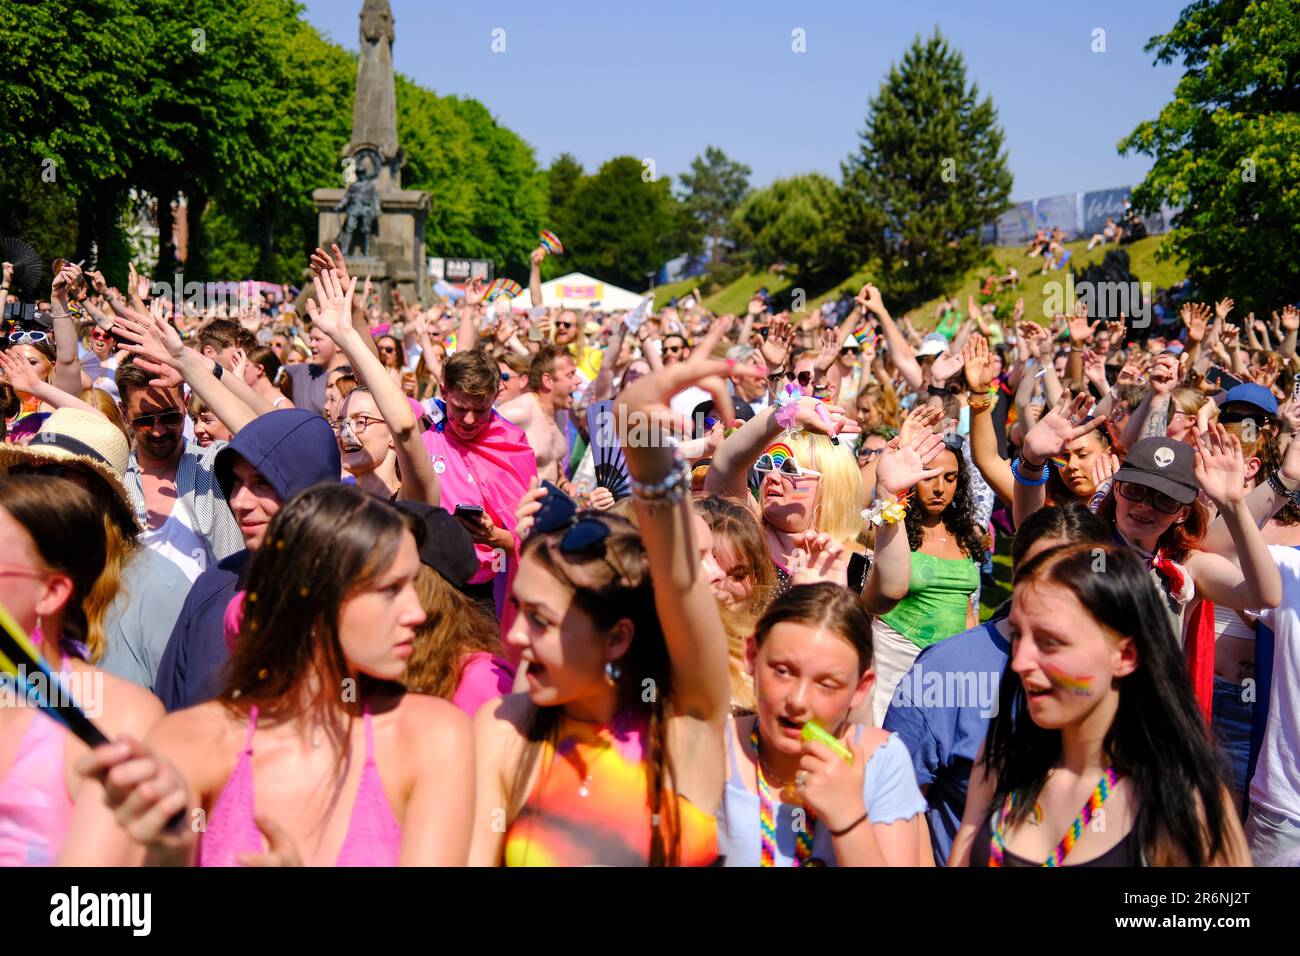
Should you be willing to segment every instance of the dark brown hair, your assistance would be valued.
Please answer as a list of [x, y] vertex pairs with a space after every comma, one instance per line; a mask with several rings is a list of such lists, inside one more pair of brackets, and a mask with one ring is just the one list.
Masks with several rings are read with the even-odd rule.
[[[613, 564], [607, 557], [565, 554], [559, 549], [564, 532], [532, 535], [525, 543], [520, 558], [533, 557], [572, 594], [573, 605], [585, 613], [597, 628], [608, 629], [625, 618], [634, 624], [634, 635], [627, 653], [618, 661], [622, 675], [618, 685], [619, 713], [642, 712], [648, 719], [644, 756], [647, 772], [647, 799], [651, 820], [650, 866], [676, 865], [680, 858], [680, 831], [676, 813], [674, 764], [668, 747], [668, 723], [672, 693], [670, 657], [655, 606], [653, 585], [639, 530], [626, 520], [603, 512], [580, 512], [579, 517], [596, 516], [611, 530], [604, 542], [605, 554], [614, 556]], [[509, 802], [512, 808], [520, 807], [543, 740], [556, 743], [563, 707], [533, 707], [524, 731], [529, 745], [516, 775]], [[647, 679], [655, 690], [648, 702], [642, 690]], [[614, 564], [622, 568], [626, 577], [615, 573]]]
[[38, 475], [0, 475], [0, 507], [28, 532], [43, 563], [72, 580], [72, 592], [62, 610], [64, 638], [85, 643], [91, 636], [84, 603], [94, 589], [107, 564], [106, 520], [99, 504], [91, 494], [67, 479]]

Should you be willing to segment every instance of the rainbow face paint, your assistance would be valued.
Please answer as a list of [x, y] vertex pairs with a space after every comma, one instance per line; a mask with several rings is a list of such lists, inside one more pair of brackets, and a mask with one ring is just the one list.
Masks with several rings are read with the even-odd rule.
[[1044, 663], [1042, 669], [1054, 687], [1070, 691], [1079, 696], [1088, 696], [1091, 692], [1094, 677], [1072, 675], [1067, 672], [1048, 664]]
[[1068, 460], [1062, 456], [1055, 456], [1050, 459], [1051, 463], [1055, 465], [1058, 470], [1062, 470], [1066, 468], [1068, 464]]

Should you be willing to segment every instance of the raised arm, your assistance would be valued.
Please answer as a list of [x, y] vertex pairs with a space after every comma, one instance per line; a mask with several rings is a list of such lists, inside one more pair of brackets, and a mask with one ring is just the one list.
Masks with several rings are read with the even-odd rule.
[[1105, 420], [1104, 416], [1085, 421], [1085, 417], [1092, 403], [1091, 396], [1084, 391], [1075, 396], [1066, 391], [1053, 408], [1042, 417], [1025, 436], [1017, 469], [1021, 478], [1014, 482], [1013, 505], [1013, 518], [1017, 528], [1031, 514], [1043, 507], [1045, 500], [1045, 483], [1042, 479], [1048, 460], [1062, 453], [1068, 444], [1101, 426]]
[[970, 435], [972, 460], [988, 485], [1003, 503], [1011, 504], [1013, 496], [1013, 481], [1009, 465], [999, 454], [996, 434], [993, 424], [993, 401], [988, 392], [992, 382], [992, 368], [987, 340], [981, 335], [972, 335], [963, 350], [963, 364], [967, 385], [970, 390]]
[[68, 407], [100, 414], [99, 410], [80, 399], [40, 379], [30, 364], [6, 351], [0, 351], [0, 379], [7, 380], [19, 395], [29, 395], [55, 408]]
[[72, 395], [79, 395], [82, 387], [82, 371], [77, 352], [78, 334], [69, 310], [69, 293], [81, 277], [81, 270], [77, 265], [67, 262], [53, 281], [51, 291], [51, 301], [56, 353], [56, 365], [54, 375], [54, 385]]
[[913, 350], [906, 338], [886, 308], [879, 290], [873, 285], [869, 283], [864, 285], [856, 300], [863, 309], [876, 317], [886, 338], [892, 363], [903, 375], [910, 389], [919, 389], [923, 382], [924, 376]]
[[[348, 271], [345, 257], [337, 244], [331, 244], [331, 254], [327, 254], [322, 248], [317, 247], [311, 255], [310, 266], [314, 276], [328, 270], [333, 270], [337, 273], [340, 284], [346, 287], [351, 277]], [[354, 297], [352, 305], [351, 324], [371, 352], [378, 358], [378, 349], [370, 333], [365, 314], [365, 305], [369, 297], [371, 289], [370, 277], [366, 278], [361, 297]]]
[[543, 306], [543, 300], [540, 272], [540, 265], [547, 253], [546, 249], [540, 245], [530, 253], [529, 291], [531, 306], [536, 309]]
[[417, 417], [400, 387], [387, 372], [376, 355], [371, 352], [348, 320], [357, 279], [353, 276], [344, 287], [336, 270], [325, 270], [314, 277], [315, 292], [321, 301], [319, 309], [313, 299], [308, 299], [307, 308], [315, 326], [332, 339], [348, 358], [358, 379], [366, 384], [381, 415], [393, 435], [402, 481], [401, 493], [404, 498], [426, 502], [436, 506], [440, 504], [440, 486], [421, 438]]
[[[637, 513], [653, 581], [657, 611], [672, 665], [674, 712], [716, 725], [719, 736], [729, 708], [730, 690], [727, 643], [716, 600], [703, 574], [693, 528], [688, 465], [678, 460], [664, 441], [628, 441], [628, 435], [620, 435], [633, 485]], [[752, 368], [709, 358], [729, 323], [718, 320], [690, 359], [638, 380], [619, 396], [618, 421], [625, 430], [627, 422], [646, 423], [654, 436], [667, 435], [672, 432], [671, 396], [695, 384], [710, 391], [724, 420], [734, 419], [734, 411], [723, 377], [756, 372]]]
[[[878, 526], [874, 559], [862, 595], [863, 602], [870, 613], [880, 615], [888, 613], [908, 594], [911, 578], [911, 551], [902, 514], [887, 513], [888, 502], [880, 502], [869, 513]], [[901, 443], [901, 436], [890, 442], [881, 456], [877, 469], [877, 487], [894, 499], [905, 495], [920, 481], [930, 479], [941, 473], [941, 469], [930, 469], [928, 464], [944, 450], [942, 435], [926, 431], [918, 435], [905, 445]]]

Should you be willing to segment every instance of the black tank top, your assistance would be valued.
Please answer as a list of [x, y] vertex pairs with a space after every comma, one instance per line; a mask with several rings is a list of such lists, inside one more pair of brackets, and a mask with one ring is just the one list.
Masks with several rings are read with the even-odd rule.
[[[1082, 863], [1072, 864], [1067, 859], [1063, 866], [1094, 867], [1134, 867], [1144, 865], [1140, 845], [1134, 828], [1116, 845], [1097, 858]], [[969, 865], [973, 867], [988, 867], [992, 834], [992, 811], [976, 833], [972, 844]], [[1008, 867], [1040, 867], [1043, 863], [1026, 859], [1006, 850], [1003, 855], [1003, 866]]]

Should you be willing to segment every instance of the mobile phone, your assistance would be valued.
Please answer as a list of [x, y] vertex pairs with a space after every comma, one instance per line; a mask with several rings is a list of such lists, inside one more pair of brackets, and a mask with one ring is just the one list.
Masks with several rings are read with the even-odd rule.
[[1205, 377], [1207, 382], [1225, 390], [1229, 390], [1238, 385], [1242, 384], [1242, 380], [1234, 376], [1217, 366], [1212, 366], [1207, 372]]
[[460, 504], [455, 507], [454, 512], [455, 517], [476, 520], [480, 520], [485, 512], [482, 506], [465, 504]]

